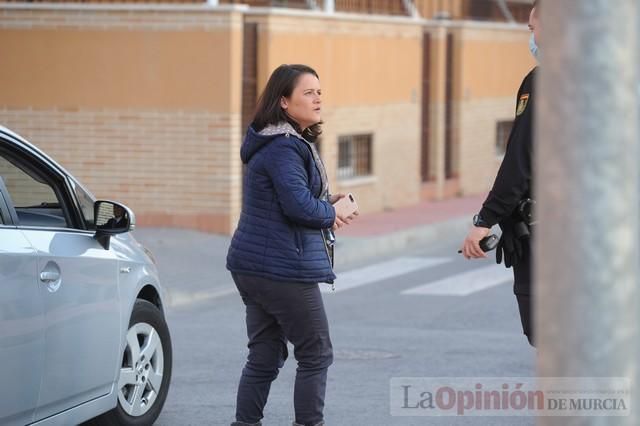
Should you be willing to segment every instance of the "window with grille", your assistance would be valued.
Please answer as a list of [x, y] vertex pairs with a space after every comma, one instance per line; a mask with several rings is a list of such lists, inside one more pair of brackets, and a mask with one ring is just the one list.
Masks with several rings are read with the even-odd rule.
[[509, 120], [507, 121], [501, 121], [497, 122], [496, 139], [496, 153], [498, 156], [502, 156], [505, 154], [509, 136], [513, 126], [513, 120]]
[[339, 179], [343, 180], [358, 177], [368, 176], [372, 174], [372, 135], [367, 134], [363, 135], [351, 135], [338, 137], [338, 169], [337, 174]]

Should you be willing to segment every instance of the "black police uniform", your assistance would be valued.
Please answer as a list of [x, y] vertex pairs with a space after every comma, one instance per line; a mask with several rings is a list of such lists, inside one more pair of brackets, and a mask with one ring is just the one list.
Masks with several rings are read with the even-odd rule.
[[537, 68], [534, 68], [524, 79], [518, 92], [514, 124], [508, 140], [505, 155], [493, 186], [479, 213], [480, 220], [488, 227], [498, 224], [504, 232], [499, 249], [498, 262], [503, 256], [506, 267], [513, 266], [514, 274], [514, 292], [518, 302], [523, 331], [532, 346], [534, 334], [533, 334], [531, 282], [531, 238], [520, 239], [515, 236], [514, 224], [521, 221], [516, 211], [519, 203], [526, 198], [530, 198], [532, 193], [532, 155], [534, 103], [533, 93], [534, 81]]

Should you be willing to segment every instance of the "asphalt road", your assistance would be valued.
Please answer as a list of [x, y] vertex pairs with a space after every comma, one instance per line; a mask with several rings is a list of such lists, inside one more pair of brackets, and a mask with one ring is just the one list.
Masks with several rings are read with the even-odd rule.
[[[437, 247], [418, 247], [389, 256], [339, 268], [335, 292], [324, 292], [324, 298], [331, 329], [335, 360], [329, 371], [325, 417], [328, 426], [455, 425], [534, 425], [534, 419], [525, 417], [424, 417], [391, 415], [390, 382], [393, 377], [528, 377], [534, 375], [535, 354], [522, 334], [508, 271], [490, 261], [467, 262], [456, 254], [457, 241], [453, 239]], [[174, 349], [173, 379], [165, 407], [156, 424], [162, 426], [229, 425], [234, 419], [236, 385], [247, 353], [243, 305], [223, 264], [228, 239], [189, 231], [139, 230], [135, 236], [154, 251], [170, 298], [168, 314]], [[267, 426], [290, 425], [293, 418], [292, 392], [295, 373], [295, 359], [291, 356], [272, 387], [263, 422]]]

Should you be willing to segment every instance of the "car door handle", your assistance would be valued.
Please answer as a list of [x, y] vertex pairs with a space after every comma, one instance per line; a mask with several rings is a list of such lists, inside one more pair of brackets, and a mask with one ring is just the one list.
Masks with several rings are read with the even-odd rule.
[[60, 275], [58, 272], [48, 271], [44, 271], [40, 273], [40, 279], [41, 281], [46, 283], [50, 282], [54, 282], [60, 279]]

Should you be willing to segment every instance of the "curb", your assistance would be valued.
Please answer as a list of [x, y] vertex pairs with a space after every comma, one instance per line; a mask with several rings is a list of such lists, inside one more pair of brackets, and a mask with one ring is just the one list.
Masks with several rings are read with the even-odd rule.
[[399, 252], [405, 249], [420, 245], [437, 244], [441, 241], [451, 240], [451, 235], [459, 235], [461, 242], [470, 228], [470, 221], [468, 216], [463, 216], [455, 219], [419, 226], [388, 234], [371, 237], [346, 237], [338, 238], [335, 251], [336, 261], [336, 267], [340, 268], [349, 264], [363, 261], [370, 258], [379, 257]]

